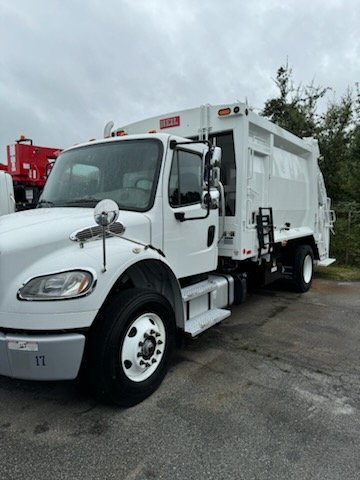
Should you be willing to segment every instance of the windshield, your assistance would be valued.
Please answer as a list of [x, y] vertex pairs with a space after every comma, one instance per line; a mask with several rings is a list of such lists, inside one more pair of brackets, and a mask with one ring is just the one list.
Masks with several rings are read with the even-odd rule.
[[162, 153], [162, 143], [156, 139], [140, 139], [109, 142], [84, 146], [62, 153], [56, 161], [41, 196], [38, 207], [93, 207], [102, 199], [109, 198], [115, 201], [121, 209], [128, 210], [145, 211], [152, 207], [160, 168]]

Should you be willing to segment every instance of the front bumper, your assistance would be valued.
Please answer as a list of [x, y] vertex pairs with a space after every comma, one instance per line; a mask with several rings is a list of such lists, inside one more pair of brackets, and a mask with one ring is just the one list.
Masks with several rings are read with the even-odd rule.
[[77, 377], [83, 354], [85, 343], [85, 335], [79, 334], [35, 335], [13, 335], [0, 333], [0, 375], [21, 379], [32, 380], [69, 380]]

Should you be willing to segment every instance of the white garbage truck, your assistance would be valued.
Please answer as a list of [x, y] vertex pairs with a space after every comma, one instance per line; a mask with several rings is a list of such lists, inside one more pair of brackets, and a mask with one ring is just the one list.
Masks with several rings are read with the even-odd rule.
[[334, 219], [318, 163], [319, 151], [316, 139], [299, 138], [250, 111], [244, 103], [221, 106], [205, 106], [153, 118], [115, 129], [109, 123], [105, 129], [105, 138], [72, 147], [62, 152], [55, 163], [36, 209], [0, 217], [0, 374], [20, 379], [55, 380], [86, 378], [100, 396], [123, 406], [135, 405], [154, 392], [165, 376], [178, 334], [196, 336], [231, 315], [228, 306], [244, 301], [248, 284], [265, 285], [282, 277], [299, 292], [306, 292], [311, 286], [314, 263], [329, 265], [329, 233]]

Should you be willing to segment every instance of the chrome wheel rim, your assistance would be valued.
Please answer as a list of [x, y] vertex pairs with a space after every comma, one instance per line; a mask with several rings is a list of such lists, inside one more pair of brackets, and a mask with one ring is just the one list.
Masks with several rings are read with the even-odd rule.
[[122, 367], [125, 374], [129, 379], [135, 382], [140, 382], [149, 378], [155, 371], [158, 367], [164, 354], [166, 343], [166, 335], [164, 323], [160, 317], [154, 313], [144, 313], [133, 321], [127, 331], [123, 341], [120, 354]]

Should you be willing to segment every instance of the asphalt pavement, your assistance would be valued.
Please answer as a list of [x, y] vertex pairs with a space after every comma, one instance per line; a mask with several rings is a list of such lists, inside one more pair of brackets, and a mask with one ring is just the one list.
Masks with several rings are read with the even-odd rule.
[[249, 295], [247, 302], [233, 308], [233, 315], [176, 351], [171, 368], [159, 390], [143, 403], [127, 410], [97, 403], [93, 398], [81, 390], [76, 382], [26, 382], [0, 377], [0, 480], [43, 479], [113, 479], [126, 480], [179, 479], [316, 480], [359, 480], [360, 471], [360, 283], [344, 283], [315, 280], [311, 290], [303, 295], [279, 289], [260, 290]]

